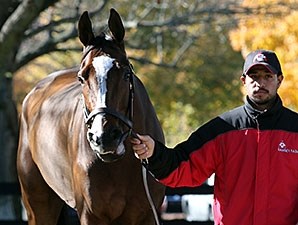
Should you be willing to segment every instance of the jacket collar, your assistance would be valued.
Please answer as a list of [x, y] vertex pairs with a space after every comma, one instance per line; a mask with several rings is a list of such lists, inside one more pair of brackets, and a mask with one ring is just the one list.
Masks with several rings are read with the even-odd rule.
[[267, 117], [279, 114], [280, 111], [283, 105], [281, 99], [279, 95], [276, 96], [275, 102], [271, 108], [267, 110], [263, 111], [258, 110], [254, 108], [252, 103], [250, 99], [246, 95], [245, 108], [246, 110], [251, 117], [255, 119], [262, 117]]

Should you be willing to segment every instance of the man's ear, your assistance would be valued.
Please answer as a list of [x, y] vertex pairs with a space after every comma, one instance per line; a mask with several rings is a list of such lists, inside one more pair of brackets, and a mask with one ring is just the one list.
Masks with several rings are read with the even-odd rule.
[[284, 76], [282, 75], [280, 75], [277, 77], [278, 81], [278, 86], [279, 88], [284, 78]]
[[245, 77], [245, 75], [241, 75], [240, 80], [241, 80], [243, 85], [245, 84], [246, 75]]

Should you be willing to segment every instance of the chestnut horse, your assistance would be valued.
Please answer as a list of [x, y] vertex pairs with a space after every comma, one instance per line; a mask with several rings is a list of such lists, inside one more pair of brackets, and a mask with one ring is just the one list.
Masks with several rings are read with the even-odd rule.
[[[18, 174], [21, 187], [23, 201], [27, 212], [29, 225], [56, 225], [62, 209], [65, 203], [77, 211], [81, 225], [151, 225], [155, 224], [153, 213], [147, 198], [142, 178], [142, 164], [134, 155], [128, 139], [132, 131], [149, 134], [160, 142], [164, 142], [163, 134], [153, 106], [143, 85], [133, 72], [131, 65], [126, 54], [123, 41], [125, 32], [120, 16], [115, 10], [111, 8], [108, 26], [111, 34], [101, 33], [98, 37], [93, 34], [92, 25], [87, 12], [83, 13], [79, 21], [79, 38], [84, 47], [83, 55], [80, 68], [56, 72], [41, 80], [29, 94], [24, 99], [20, 121], [20, 134], [17, 163]], [[147, 176], [148, 185], [154, 204], [158, 209], [162, 203], [165, 188], [152, 177]]]

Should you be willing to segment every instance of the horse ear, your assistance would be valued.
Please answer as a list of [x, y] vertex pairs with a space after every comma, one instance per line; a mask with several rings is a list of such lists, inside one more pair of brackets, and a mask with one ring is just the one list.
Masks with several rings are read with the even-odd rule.
[[108, 21], [108, 25], [111, 32], [115, 40], [119, 43], [120, 43], [123, 41], [125, 34], [125, 30], [120, 16], [116, 10], [112, 8], [111, 8], [110, 12], [110, 16]]
[[81, 42], [85, 47], [90, 44], [91, 41], [95, 38], [94, 35], [92, 28], [92, 24], [87, 11], [85, 11], [81, 16], [79, 20], [78, 27], [79, 38]]

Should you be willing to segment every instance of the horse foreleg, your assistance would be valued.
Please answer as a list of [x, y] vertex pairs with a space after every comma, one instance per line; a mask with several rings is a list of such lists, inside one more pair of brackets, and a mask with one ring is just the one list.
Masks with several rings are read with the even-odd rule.
[[63, 202], [46, 183], [36, 165], [33, 161], [31, 155], [30, 150], [21, 146], [19, 149], [18, 154], [17, 165], [19, 180], [21, 188], [23, 202], [27, 212], [28, 220], [28, 225], [56, 225], [63, 205]]

